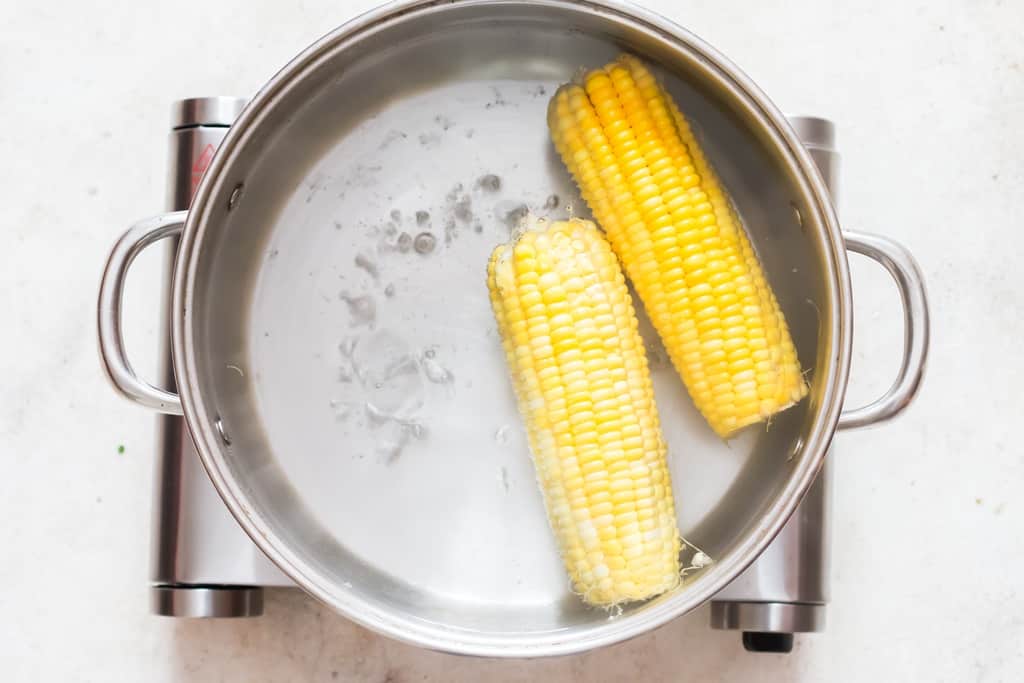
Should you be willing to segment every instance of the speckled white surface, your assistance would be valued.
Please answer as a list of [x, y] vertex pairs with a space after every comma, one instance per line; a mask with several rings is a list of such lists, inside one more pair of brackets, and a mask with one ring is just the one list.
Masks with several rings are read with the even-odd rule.
[[[859, 681], [1017, 681], [1024, 677], [1024, 503], [1024, 453], [1014, 435], [1022, 413], [1024, 294], [1020, 285], [1024, 196], [1024, 5], [1007, 0], [829, 3], [814, 2], [647, 2], [708, 40], [742, 66], [787, 112], [824, 114], [838, 121], [843, 156], [842, 209], [846, 225], [895, 237], [914, 250], [930, 282], [934, 333], [930, 372], [918, 402], [899, 421], [875, 430], [842, 434], [836, 444], [833, 599], [826, 633], [802, 637], [791, 656], [745, 655], [736, 634], [709, 631], [705, 609], [643, 638], [599, 652], [551, 661], [497, 662], [442, 656], [383, 640], [323, 610], [294, 591], [271, 592], [263, 619], [181, 623], [148, 615], [146, 588], [153, 418], [115, 397], [101, 376], [94, 343], [94, 297], [104, 254], [123, 226], [162, 207], [168, 102], [197, 94], [248, 94], [304, 45], [373, 3], [355, 2], [114, 2], [0, 3], [0, 237], [0, 308], [6, 321], [0, 339], [0, 425], [0, 680], [9, 681], [76, 680], [217, 681], [351, 680], [356, 681]], [[899, 342], [898, 309], [890, 284], [873, 267], [854, 260], [857, 336], [850, 401], [877, 394], [894, 370]], [[142, 372], [151, 372], [157, 318], [150, 303], [157, 280], [156, 258], [141, 261], [128, 302], [128, 338]]]

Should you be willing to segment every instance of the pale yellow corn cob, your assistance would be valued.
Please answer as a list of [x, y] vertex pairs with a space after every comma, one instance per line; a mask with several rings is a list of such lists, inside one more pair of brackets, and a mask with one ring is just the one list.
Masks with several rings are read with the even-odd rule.
[[595, 225], [587, 220], [535, 224], [511, 244], [498, 246], [487, 267], [490, 295], [550, 521], [574, 589], [587, 603], [606, 606], [651, 597], [677, 586], [680, 574], [679, 557], [680, 545], [666, 455], [644, 350], [631, 300], [614, 253]]
[[582, 83], [562, 86], [549, 104], [548, 121], [553, 141], [631, 279], [698, 409], [717, 433], [724, 437], [747, 425], [763, 420], [801, 400], [807, 391], [795, 349], [781, 311], [743, 227], [727, 195], [681, 112], [646, 67], [635, 57], [623, 55], [603, 68], [588, 73]]

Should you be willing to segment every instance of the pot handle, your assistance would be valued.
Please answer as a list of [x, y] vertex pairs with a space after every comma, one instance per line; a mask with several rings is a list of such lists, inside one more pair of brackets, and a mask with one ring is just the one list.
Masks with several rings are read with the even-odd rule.
[[864, 255], [882, 265], [895, 281], [900, 295], [904, 316], [904, 345], [902, 362], [896, 378], [884, 395], [865, 406], [843, 411], [839, 420], [838, 429], [846, 429], [871, 425], [890, 419], [904, 410], [913, 399], [920, 385], [928, 354], [929, 340], [929, 313], [923, 276], [916, 262], [908, 250], [900, 244], [887, 238], [872, 234], [849, 231], [843, 232], [847, 250]]
[[104, 269], [98, 299], [98, 326], [99, 348], [104, 368], [113, 385], [122, 395], [145, 406], [166, 414], [182, 415], [182, 407], [179, 396], [154, 386], [138, 377], [126, 356], [122, 331], [121, 309], [126, 275], [135, 258], [147, 247], [164, 238], [179, 234], [184, 226], [187, 212], [180, 211], [160, 215], [142, 220], [127, 230], [115, 244], [111, 251]]

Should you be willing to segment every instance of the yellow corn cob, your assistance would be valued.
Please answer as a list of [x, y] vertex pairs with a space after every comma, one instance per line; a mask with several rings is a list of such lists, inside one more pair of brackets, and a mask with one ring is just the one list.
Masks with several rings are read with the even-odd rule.
[[680, 545], [666, 455], [643, 346], [630, 296], [613, 251], [594, 224], [586, 220], [536, 224], [512, 243], [495, 248], [488, 266], [488, 285], [520, 409], [526, 424], [533, 458], [551, 524], [575, 591], [588, 603], [605, 606], [652, 597], [678, 584]]
[[587, 73], [583, 83], [562, 85], [549, 104], [548, 121], [553, 141], [624, 266], [698, 409], [722, 438], [747, 425], [758, 422], [798, 402], [807, 392], [795, 349], [781, 311], [755, 253], [725, 191], [680, 110], [644, 65], [635, 57], [623, 55], [603, 68]]

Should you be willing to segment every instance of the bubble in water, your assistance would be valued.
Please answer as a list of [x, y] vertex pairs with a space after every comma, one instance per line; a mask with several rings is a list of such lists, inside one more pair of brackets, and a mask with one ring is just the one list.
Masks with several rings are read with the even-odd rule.
[[396, 245], [399, 252], [404, 253], [408, 252], [412, 248], [413, 238], [409, 233], [403, 232], [398, 235]]
[[359, 370], [366, 401], [387, 416], [407, 420], [423, 403], [423, 383], [415, 355], [401, 338], [388, 330], [382, 330], [371, 335], [355, 348], [353, 363]]
[[338, 377], [338, 381], [344, 383], [351, 383], [356, 377], [355, 369], [351, 366], [351, 360], [345, 359], [339, 368]]
[[459, 220], [465, 222], [471, 221], [473, 217], [471, 208], [472, 204], [470, 196], [463, 194], [455, 203], [453, 209], [453, 215]]
[[341, 421], [347, 419], [351, 413], [353, 407], [351, 403], [345, 401], [335, 400], [331, 400], [329, 403], [334, 413], [337, 420]]
[[389, 283], [389, 284], [385, 286], [384, 291], [385, 296], [389, 298], [393, 297], [395, 293], [395, 287], [393, 283]]
[[408, 443], [410, 439], [410, 435], [405, 430], [399, 429], [392, 429], [389, 434], [379, 440], [377, 444], [377, 450], [380, 455], [384, 457], [386, 464], [391, 464], [398, 460], [402, 454], [404, 448]]
[[507, 444], [509, 439], [510, 425], [502, 425], [495, 431], [494, 438], [495, 442], [502, 445]]
[[374, 403], [368, 401], [364, 403], [364, 410], [371, 425], [379, 426], [388, 422], [393, 418], [389, 414], [377, 407]]
[[375, 404], [368, 402], [363, 406], [370, 423], [371, 427], [380, 433], [377, 440], [377, 451], [385, 457], [386, 462], [390, 464], [399, 458], [411, 439], [421, 440], [425, 438], [427, 433], [425, 426], [414, 420], [398, 417], [382, 410]]
[[427, 223], [430, 219], [430, 215], [427, 211], [423, 210], [418, 210], [415, 214], [416, 223], [419, 225], [423, 225]]
[[560, 197], [556, 194], [552, 194], [546, 199], [545, 203], [544, 208], [548, 209], [552, 209], [557, 208], [560, 202]]
[[426, 379], [420, 364], [420, 353], [412, 350], [402, 337], [392, 331], [386, 329], [344, 338], [338, 346], [342, 360], [341, 373], [348, 383], [342, 396], [330, 403], [338, 419], [345, 419], [357, 411], [361, 418], [357, 424], [369, 429], [373, 445], [373, 452], [380, 456], [389, 464], [398, 459], [410, 441], [426, 439], [427, 427], [419, 422], [418, 415], [424, 404]]
[[437, 384], [450, 384], [454, 379], [454, 374], [435, 360], [431, 358], [424, 357], [421, 362], [423, 369], [425, 375], [430, 382]]
[[354, 350], [358, 342], [358, 337], [347, 337], [340, 342], [338, 348], [342, 361], [339, 367], [338, 377], [338, 381], [344, 383], [351, 383], [358, 375], [358, 370], [355, 366], [352, 358]]
[[405, 132], [394, 129], [387, 133], [380, 145], [378, 149], [385, 149], [391, 145], [395, 141], [407, 138], [407, 134]]
[[494, 210], [495, 217], [502, 221], [510, 231], [515, 230], [529, 213], [529, 208], [524, 202], [504, 201], [495, 205]]
[[359, 338], [355, 336], [351, 336], [343, 339], [338, 346], [339, 351], [344, 358], [351, 358], [358, 343]]
[[436, 243], [436, 239], [432, 233], [424, 232], [417, 235], [413, 241], [413, 247], [416, 252], [423, 255], [431, 253], [435, 249]]
[[354, 262], [355, 266], [363, 270], [371, 276], [375, 281], [379, 276], [379, 270], [377, 264], [368, 254], [361, 252], [355, 257]]
[[[369, 429], [373, 445], [371, 452], [388, 464], [395, 462], [413, 441], [427, 439], [428, 427], [421, 422], [420, 413], [425, 403], [427, 382], [451, 382], [453, 376], [430, 359], [433, 365], [424, 365], [426, 352], [414, 349], [395, 332], [385, 329], [343, 338], [337, 347], [342, 359], [341, 374], [349, 379], [342, 395], [331, 401], [331, 407], [339, 420], [347, 418], [349, 423]], [[353, 416], [359, 416], [359, 421], [352, 423]]]
[[463, 190], [463, 186], [462, 183], [458, 183], [452, 187], [452, 188], [446, 195], [446, 200], [449, 202], [455, 202], [460, 194]]
[[423, 133], [418, 136], [419, 141], [422, 146], [426, 148], [436, 148], [440, 143], [441, 138], [439, 134], [435, 132]]
[[405, 428], [416, 440], [421, 440], [427, 437], [427, 431], [425, 426], [418, 422], [408, 422], [402, 424]]
[[691, 561], [692, 566], [696, 568], [702, 568], [712, 563], [712, 559], [702, 551], [698, 551], [693, 557]]
[[501, 181], [500, 177], [494, 174], [487, 174], [480, 177], [477, 182], [478, 187], [486, 191], [493, 192], [498, 192], [501, 188]]
[[339, 294], [339, 298], [346, 302], [350, 318], [350, 326], [355, 327], [364, 326], [373, 328], [376, 320], [376, 306], [372, 297], [368, 295], [353, 296], [344, 291]]
[[392, 209], [390, 213], [390, 217], [394, 222], [399, 223], [401, 222], [402, 216], [400, 211], [396, 209]]

